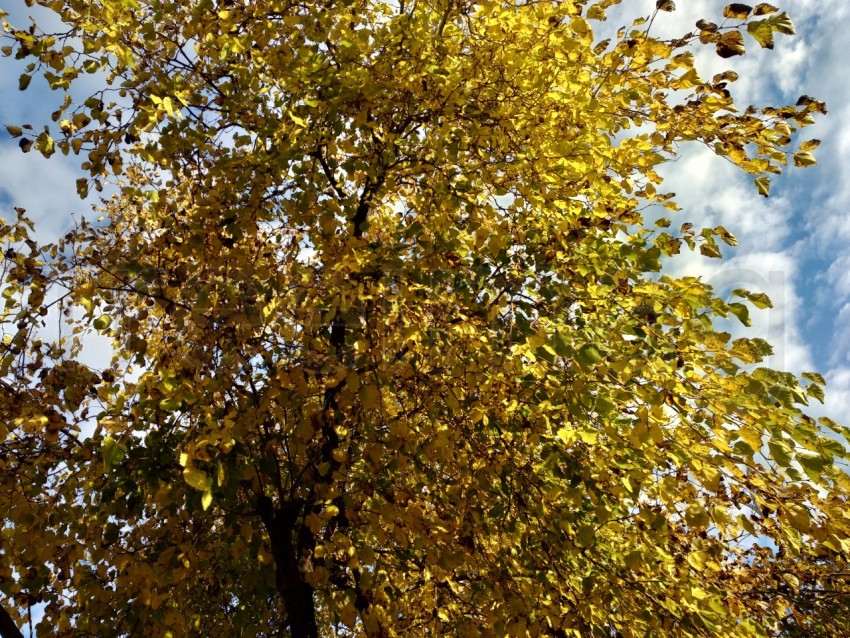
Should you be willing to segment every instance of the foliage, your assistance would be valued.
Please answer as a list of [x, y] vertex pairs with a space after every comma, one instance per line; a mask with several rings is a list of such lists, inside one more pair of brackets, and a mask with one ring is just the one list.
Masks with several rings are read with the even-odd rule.
[[[56, 243], [37, 243], [25, 214], [5, 226], [0, 472], [3, 528], [0, 593], [15, 618], [30, 604], [46, 603], [39, 636], [258, 636], [768, 636], [793, 619], [821, 624], [809, 592], [816, 565], [841, 565], [850, 550], [846, 448], [803, 411], [810, 398], [822, 399], [823, 378], [756, 367], [771, 349], [760, 339], [732, 339], [715, 321], [769, 305], [766, 296], [738, 290], [740, 301], [723, 301], [699, 278], [665, 275], [661, 262], [686, 246], [712, 258], [735, 239], [728, 230], [658, 219], [658, 211], [679, 209], [655, 169], [688, 141], [700, 142], [749, 173], [764, 196], [784, 164], [810, 165], [815, 141], [796, 147], [796, 131], [826, 109], [805, 95], [792, 107], [736, 110], [730, 94], [733, 71], [704, 80], [694, 67], [694, 48], [711, 45], [723, 58], [744, 53], [746, 38], [770, 49], [775, 34], [793, 34], [789, 17], [768, 4], [728, 6], [721, 25], [702, 20], [694, 31], [670, 42], [653, 37], [655, 14], [676, 8], [669, 0], [602, 43], [594, 35], [617, 0], [519, 3], [373, 0], [40, 0], [65, 26], [54, 34], [9, 26], [4, 53], [29, 63], [19, 88], [31, 90], [44, 79], [59, 97], [51, 125], [8, 125], [24, 151], [80, 156], [79, 194], [109, 186], [96, 222], [82, 222]], [[111, 340], [114, 356], [102, 370], [83, 365], [79, 352], [94, 333]], [[104, 83], [94, 95], [77, 96], [86, 74]], [[787, 590], [767, 578], [781, 568]]]

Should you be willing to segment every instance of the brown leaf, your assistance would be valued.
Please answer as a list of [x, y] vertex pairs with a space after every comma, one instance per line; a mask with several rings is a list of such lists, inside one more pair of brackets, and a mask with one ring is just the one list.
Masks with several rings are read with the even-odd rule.
[[723, 58], [728, 58], [739, 55], [743, 55], [745, 52], [743, 37], [739, 31], [731, 31], [724, 34], [716, 44], [716, 49], [719, 56]]
[[761, 3], [755, 6], [753, 11], [753, 15], [757, 16], [766, 15], [778, 11], [778, 8], [774, 6], [767, 3]]
[[723, 16], [727, 18], [745, 20], [749, 15], [752, 10], [751, 6], [745, 4], [733, 3], [726, 6], [723, 11]]

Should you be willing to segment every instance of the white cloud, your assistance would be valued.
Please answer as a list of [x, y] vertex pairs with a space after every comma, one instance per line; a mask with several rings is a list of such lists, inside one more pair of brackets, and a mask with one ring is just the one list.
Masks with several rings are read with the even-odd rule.
[[683, 212], [675, 214], [674, 222], [679, 219], [691, 221], [700, 226], [722, 225], [736, 236], [744, 249], [773, 250], [782, 247], [790, 232], [789, 222], [792, 212], [790, 202], [782, 197], [764, 198], [758, 195], [751, 177], [703, 146], [695, 144], [685, 144], [682, 149], [682, 156], [676, 161], [667, 163], [660, 168], [659, 172], [665, 179], [665, 189], [677, 192], [676, 201], [683, 207]]
[[[90, 204], [81, 201], [77, 195], [75, 182], [81, 173], [72, 161], [55, 155], [48, 161], [35, 151], [25, 154], [11, 144], [0, 145], [0, 163], [3, 167], [3, 176], [0, 182], [0, 191], [11, 201], [11, 205], [25, 208], [28, 214], [36, 223], [36, 237], [44, 241], [54, 241], [69, 229], [73, 221], [72, 214], [78, 219], [84, 214], [91, 219]], [[10, 217], [8, 210], [4, 210], [0, 215]]]
[[826, 376], [827, 383], [825, 404], [823, 408], [818, 409], [817, 412], [822, 412], [840, 423], [845, 424], [850, 423], [850, 367], [846, 366], [841, 366], [833, 369]]

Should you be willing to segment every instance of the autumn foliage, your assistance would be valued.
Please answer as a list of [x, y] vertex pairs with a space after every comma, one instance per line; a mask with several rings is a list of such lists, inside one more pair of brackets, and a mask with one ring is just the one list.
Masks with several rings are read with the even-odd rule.
[[[770, 306], [766, 295], [740, 290], [724, 301], [700, 278], [665, 274], [664, 259], [686, 249], [714, 258], [735, 238], [726, 228], [699, 228], [664, 190], [658, 167], [697, 141], [752, 175], [763, 196], [785, 164], [812, 165], [815, 140], [799, 145], [798, 131], [826, 109], [805, 95], [794, 106], [736, 109], [733, 71], [704, 79], [695, 66], [696, 50], [731, 58], [795, 32], [788, 16], [773, 6], [732, 4], [672, 41], [654, 37], [652, 22], [676, 7], [670, 0], [618, 8], [616, 0], [516, 2], [446, 0], [38, 0], [63, 26], [61, 33], [5, 23], [4, 55], [27, 62], [20, 89], [54, 90], [54, 121], [8, 124], [23, 150], [78, 158], [80, 195], [103, 191], [98, 210], [56, 242], [36, 242], [24, 212], [3, 227], [0, 428], [0, 595], [11, 623], [23, 626], [31, 605], [44, 612], [38, 636], [321, 636], [412, 637], [763, 636], [826, 631], [846, 602], [850, 522], [843, 426], [805, 415], [807, 402], [823, 398], [823, 378], [761, 368], [771, 347], [761, 339], [732, 338], [719, 318], [749, 321], [750, 308]], [[94, 333], [111, 339], [112, 351], [98, 370], [82, 364], [79, 352]], [[614, 10], [651, 12], [618, 31], [605, 18]], [[88, 74], [101, 89], [81, 95], [78, 81]]]

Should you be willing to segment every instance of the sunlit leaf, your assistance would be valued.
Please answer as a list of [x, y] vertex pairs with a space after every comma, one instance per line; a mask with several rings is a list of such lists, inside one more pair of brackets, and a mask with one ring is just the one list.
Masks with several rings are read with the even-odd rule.
[[774, 46], [773, 29], [767, 20], [761, 20], [747, 23], [747, 31], [763, 48], [772, 49]]
[[812, 154], [806, 151], [801, 151], [796, 153], [795, 153], [793, 157], [794, 165], [798, 167], [806, 167], [814, 165], [817, 163], [816, 160]]
[[791, 20], [787, 13], [782, 12], [768, 19], [773, 29], [778, 32], [787, 35], [792, 35], [797, 34]]
[[125, 457], [127, 449], [128, 448], [111, 437], [105, 437], [101, 446], [104, 471], [108, 473], [112, 471], [115, 466]]
[[723, 58], [727, 58], [739, 55], [743, 55], [745, 52], [743, 37], [739, 31], [729, 31], [722, 35], [716, 45], [716, 50], [718, 55]]
[[754, 182], [758, 190], [759, 195], [766, 197], [770, 196], [769, 195], [770, 187], [770, 179], [766, 176], [762, 176], [755, 179]]
[[186, 483], [193, 488], [199, 491], [206, 492], [210, 490], [212, 480], [204, 471], [190, 466], [185, 468], [183, 471], [183, 477]]
[[[40, 634], [108, 636], [486, 636], [749, 636], [826, 626], [817, 605], [846, 595], [849, 545], [846, 426], [804, 412], [823, 395], [822, 378], [768, 369], [771, 345], [737, 325], [771, 302], [764, 293], [726, 286], [679, 255], [686, 248], [716, 259], [738, 229], [708, 219], [741, 216], [735, 209], [704, 215], [679, 205], [660, 168], [707, 146], [718, 154], [698, 170], [748, 172], [763, 196], [787, 164], [808, 165], [817, 140], [801, 142], [799, 130], [827, 111], [823, 101], [803, 95], [796, 105], [738, 106], [730, 86], [738, 73], [705, 67], [697, 39], [726, 57], [743, 54], [746, 36], [770, 49], [775, 33], [793, 33], [791, 21], [771, 5], [731, 5], [693, 26], [675, 26], [674, 1], [660, 0], [648, 11], [619, 2], [618, 25], [601, 24], [618, 2], [414, 3], [161, 2], [156, 0], [43, 1], [31, 20], [6, 16], [3, 63], [24, 88], [37, 73], [52, 90], [22, 94], [36, 124], [6, 127], [22, 149], [67, 156], [81, 201], [42, 229], [18, 209], [2, 224], [0, 307], [0, 506], [4, 517], [0, 601], [20, 628], [26, 608], [35, 607]], [[699, 206], [736, 206], [732, 179]], [[32, 159], [30, 190], [46, 186]]]
[[108, 329], [111, 324], [112, 318], [108, 315], [103, 314], [97, 317], [93, 322], [93, 326], [96, 330], [101, 331]]

